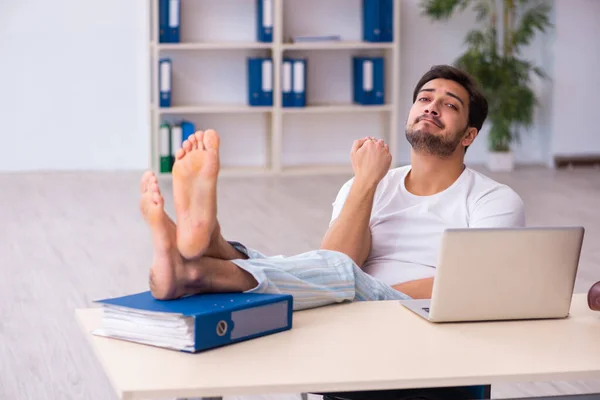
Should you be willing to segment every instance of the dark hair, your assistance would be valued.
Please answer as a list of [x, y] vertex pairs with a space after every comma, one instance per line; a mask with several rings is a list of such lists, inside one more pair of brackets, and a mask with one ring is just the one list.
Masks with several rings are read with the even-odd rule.
[[413, 103], [414, 103], [420, 89], [428, 82], [435, 79], [445, 79], [454, 81], [463, 86], [469, 95], [469, 105], [468, 126], [473, 127], [480, 131], [488, 113], [488, 102], [481, 90], [477, 81], [472, 76], [458, 68], [448, 65], [436, 65], [424, 74], [415, 87], [413, 95]]

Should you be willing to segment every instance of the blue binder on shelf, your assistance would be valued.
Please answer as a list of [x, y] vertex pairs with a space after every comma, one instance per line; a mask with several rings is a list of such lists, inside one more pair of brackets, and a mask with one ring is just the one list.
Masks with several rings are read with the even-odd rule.
[[172, 91], [172, 63], [171, 59], [167, 58], [161, 58], [159, 61], [159, 72], [158, 76], [159, 80], [159, 90], [160, 94], [159, 105], [161, 107], [171, 107]]
[[169, 42], [168, 35], [168, 22], [169, 24], [168, 17], [169, 13], [168, 12], [168, 0], [159, 0], [159, 9], [158, 13], [159, 13], [158, 17], [159, 21], [159, 43], [165, 43]]
[[248, 104], [251, 106], [273, 106], [273, 62], [271, 58], [248, 58], [247, 63], [248, 99]]
[[159, 43], [180, 43], [180, 19], [181, 13], [180, 8], [180, 0], [159, 0]]
[[363, 14], [363, 40], [369, 42], [393, 42], [393, 0], [362, 0]]
[[273, 0], [257, 0], [257, 40], [260, 42], [272, 42], [273, 38], [273, 23], [274, 17]]
[[306, 107], [306, 80], [307, 72], [306, 74], [307, 60], [305, 59], [293, 59], [292, 76], [293, 86], [292, 84], [293, 98], [293, 107]]
[[385, 99], [384, 80], [384, 61], [382, 57], [353, 57], [352, 73], [353, 75], [353, 99], [354, 103], [362, 105], [379, 105], [384, 104]]
[[381, 29], [380, 42], [393, 42], [394, 38], [393, 20], [394, 0], [381, 0], [380, 13]]
[[284, 58], [282, 63], [281, 76], [282, 102], [282, 107], [294, 107], [294, 98], [292, 90], [293, 70], [293, 60], [288, 58]]
[[182, 131], [182, 142], [186, 140], [187, 138], [195, 133], [195, 124], [189, 121], [183, 120], [180, 124]]
[[103, 307], [102, 326], [92, 332], [96, 335], [113, 338], [185, 352], [193, 353], [252, 339], [292, 329], [293, 299], [291, 295], [279, 294], [235, 293], [202, 294], [164, 301], [156, 300], [148, 290], [147, 292], [96, 301]]

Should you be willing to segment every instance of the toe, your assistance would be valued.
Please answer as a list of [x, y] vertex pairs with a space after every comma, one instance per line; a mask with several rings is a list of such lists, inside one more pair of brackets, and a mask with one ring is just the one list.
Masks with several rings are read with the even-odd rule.
[[152, 195], [152, 199], [154, 203], [159, 205], [162, 204], [163, 199], [159, 192], [154, 192]]
[[205, 131], [204, 136], [203, 143], [205, 148], [207, 149], [211, 149], [215, 150], [219, 148], [220, 139], [217, 132], [212, 129]]
[[189, 140], [185, 140], [182, 145], [184, 152], [190, 152], [192, 149], [192, 144]]
[[148, 170], [150, 171], [146, 171], [143, 175], [140, 182], [140, 189], [141, 193], [143, 193], [147, 191], [149, 179], [154, 175], [152, 171]]
[[195, 136], [196, 139], [198, 144], [198, 149], [203, 150], [205, 149], [204, 143], [203, 143], [205, 135], [205, 132], [201, 131], [197, 131], [194, 136]]
[[197, 139], [195, 135], [190, 135], [187, 139], [191, 144], [191, 149], [192, 151], [196, 149], [197, 149], [198, 143]]
[[177, 160], [180, 160], [185, 154], [185, 150], [182, 149], [178, 149], [175, 156]]

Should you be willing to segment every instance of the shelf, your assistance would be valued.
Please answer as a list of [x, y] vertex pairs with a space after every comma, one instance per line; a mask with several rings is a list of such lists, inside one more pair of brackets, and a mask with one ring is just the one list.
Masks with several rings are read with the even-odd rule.
[[[160, 157], [165, 141], [160, 128], [163, 123], [175, 124], [182, 118], [194, 123], [196, 129], [212, 128], [223, 133], [224, 150], [222, 154], [220, 177], [267, 176], [352, 175], [352, 166], [346, 157], [351, 142], [367, 133], [388, 139], [391, 154], [398, 154], [398, 128], [400, 124], [400, 16], [401, 0], [394, 0], [393, 26], [395, 34], [393, 42], [363, 42], [362, 15], [362, 2], [343, 0], [276, 0], [272, 2], [273, 41], [266, 43], [257, 41], [256, 22], [257, 9], [255, 2], [238, 0], [226, 1], [190, 2], [181, 19], [181, 43], [159, 43], [160, 13], [158, 0], [150, 0], [151, 13], [150, 38], [145, 44], [150, 58], [151, 87], [148, 102], [151, 131], [150, 165], [158, 174]], [[353, 103], [353, 83], [351, 58], [356, 55], [384, 57], [385, 63], [385, 105], [361, 105]], [[248, 57], [272, 57], [272, 71], [273, 105], [256, 107], [248, 105]], [[282, 107], [282, 91], [291, 85], [282, 79], [285, 68], [282, 59], [288, 57], [306, 57], [309, 61], [304, 81], [306, 88], [306, 107]], [[167, 56], [173, 60], [171, 68], [172, 107], [159, 107], [161, 87], [159, 59]], [[316, 35], [336, 34], [345, 39], [320, 42], [293, 42], [292, 38], [305, 34]], [[161, 173], [158, 177], [170, 181], [171, 173]], [[338, 12], [333, 20], [328, 15]], [[312, 134], [311, 139], [306, 136], [307, 131]]]
[[345, 113], [378, 112], [388, 112], [392, 110], [392, 106], [387, 104], [385, 105], [368, 105], [342, 104], [340, 105], [309, 105], [305, 107], [285, 107], [281, 109], [283, 113], [290, 113], [288, 114], [297, 113]]
[[300, 43], [285, 43], [281, 45], [283, 50], [333, 50], [340, 49], [338, 50], [347, 49], [390, 49], [394, 48], [394, 42], [377, 43], [354, 41], [332, 41], [330, 42], [322, 42]]
[[160, 43], [157, 45], [154, 41], [151, 45], [156, 47], [160, 50], [179, 50], [183, 51], [188, 50], [226, 50], [249, 49], [269, 49], [272, 47], [272, 43], [255, 42], [209, 42], [175, 43]]
[[171, 114], [212, 114], [235, 113], [257, 113], [272, 112], [273, 107], [238, 105], [216, 105], [214, 106], [178, 106], [166, 108], [157, 108], [158, 114], [162, 115]]

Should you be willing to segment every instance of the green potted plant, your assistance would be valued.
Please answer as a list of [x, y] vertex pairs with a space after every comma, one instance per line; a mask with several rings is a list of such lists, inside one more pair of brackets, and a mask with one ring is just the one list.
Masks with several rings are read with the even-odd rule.
[[535, 106], [539, 103], [531, 87], [531, 79], [532, 73], [542, 78], [546, 78], [545, 72], [522, 57], [521, 50], [530, 43], [537, 31], [544, 33], [551, 25], [549, 18], [551, 7], [546, 1], [524, 0], [441, 0], [420, 0], [423, 14], [437, 21], [449, 19], [454, 13], [463, 11], [470, 6], [474, 8], [480, 28], [471, 30], [465, 37], [466, 51], [456, 59], [455, 65], [473, 75], [479, 82], [489, 102], [488, 120], [490, 124], [488, 143], [489, 156], [488, 167], [492, 170], [513, 170], [514, 160], [511, 145], [520, 142], [519, 129], [531, 127]]

